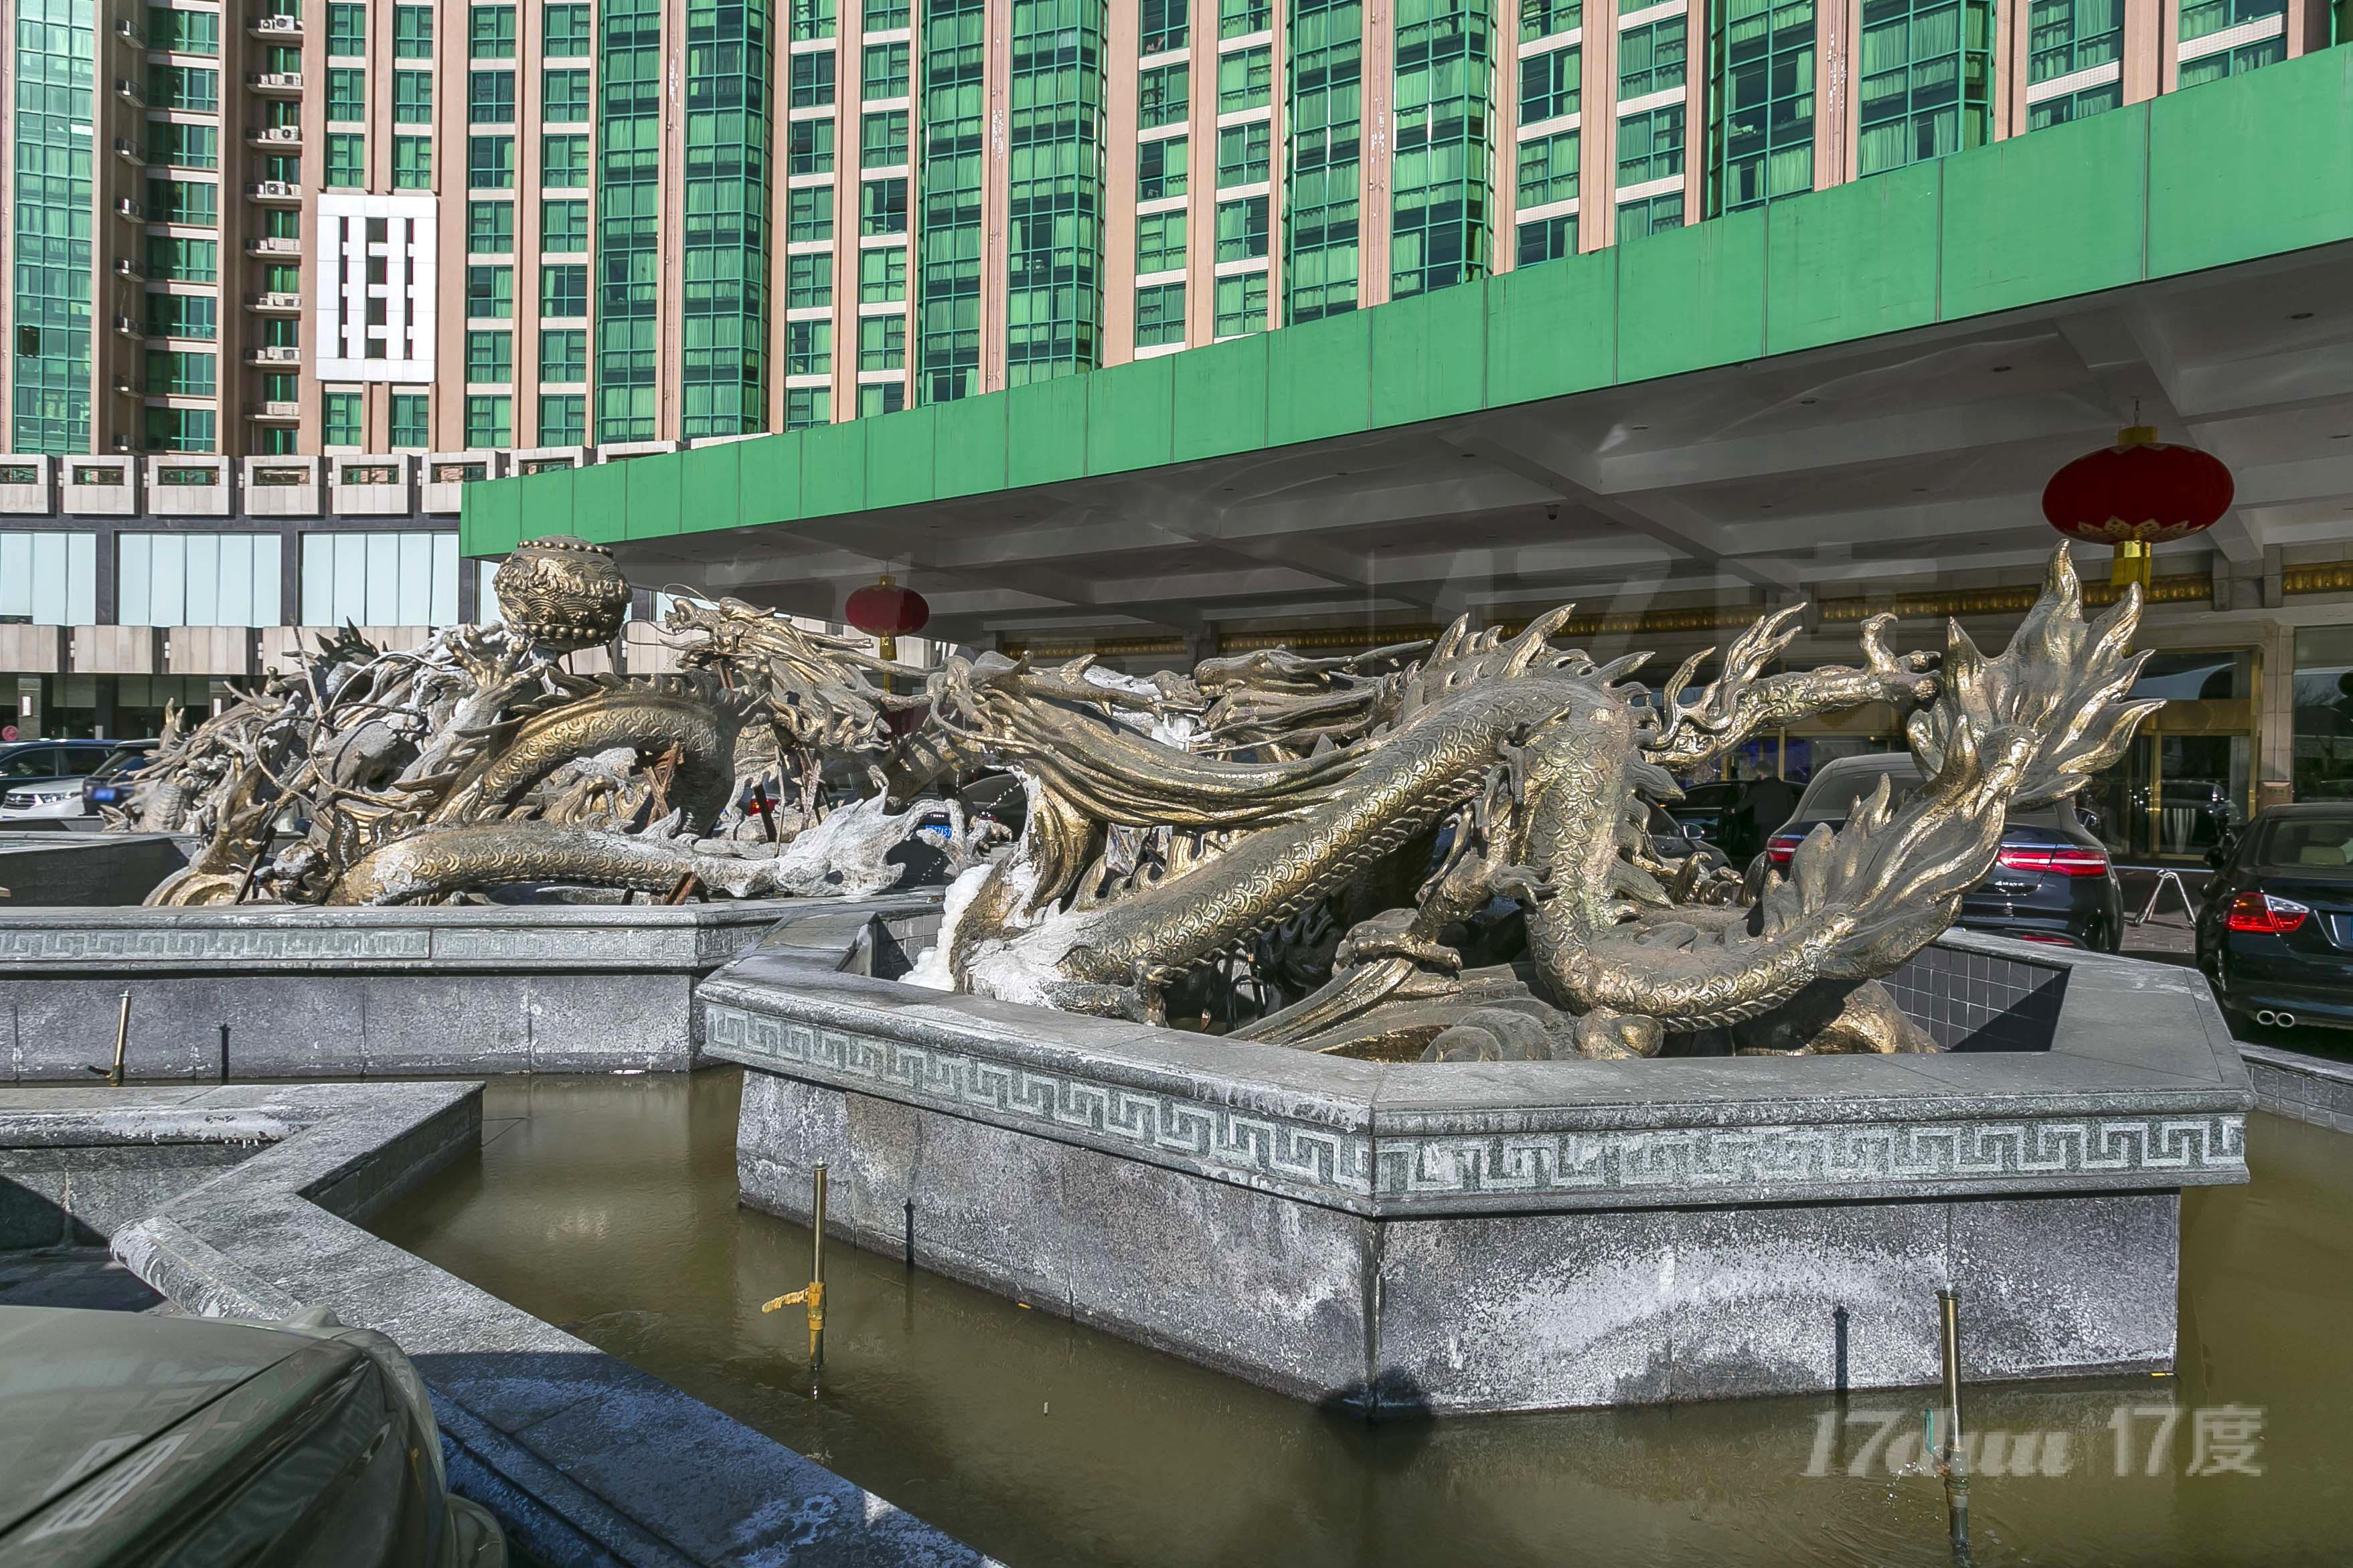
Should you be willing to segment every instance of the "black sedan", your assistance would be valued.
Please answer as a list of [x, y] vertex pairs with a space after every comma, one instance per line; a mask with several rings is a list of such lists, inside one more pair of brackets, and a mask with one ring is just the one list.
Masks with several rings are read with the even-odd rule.
[[[1994, 871], [1964, 897], [1957, 924], [1965, 928], [2030, 941], [2115, 953], [2122, 946], [2123, 915], [2119, 885], [2105, 850], [2077, 821], [2071, 807], [2064, 804], [2041, 810], [2009, 814]], [[1757, 889], [1767, 868], [1786, 871], [1798, 847], [1816, 826], [1827, 824], [1835, 831], [1885, 778], [1898, 802], [1921, 785], [1921, 773], [1908, 752], [1838, 758], [1816, 771], [1791, 818], [1769, 837], [1748, 873], [1751, 891]]]
[[2323, 803], [2270, 808], [2259, 814], [2243, 831], [2209, 856], [2216, 874], [2210, 879], [2196, 932], [2198, 961], [2226, 1014], [2266, 1026], [2353, 1027], [2353, 805]]

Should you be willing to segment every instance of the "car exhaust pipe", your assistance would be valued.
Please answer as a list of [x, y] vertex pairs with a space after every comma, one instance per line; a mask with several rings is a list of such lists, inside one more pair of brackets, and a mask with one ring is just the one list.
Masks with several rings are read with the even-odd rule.
[[2276, 1026], [2284, 1029], [2293, 1029], [2296, 1022], [2294, 1013], [2283, 1010], [2276, 1012], [2274, 1016]]

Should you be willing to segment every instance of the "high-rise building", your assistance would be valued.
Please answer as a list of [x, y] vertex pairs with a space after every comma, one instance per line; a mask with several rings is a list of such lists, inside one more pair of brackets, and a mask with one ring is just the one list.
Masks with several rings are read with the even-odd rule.
[[538, 0], [462, 5], [445, 0], [178, 0], [100, 13], [93, 0], [19, 0], [5, 69], [9, 113], [7, 447], [18, 454], [291, 454], [551, 447], [695, 439], [807, 426], [960, 397], [1358, 309], [1897, 168], [2277, 61], [2327, 42], [2329, 12], [2313, 0]]

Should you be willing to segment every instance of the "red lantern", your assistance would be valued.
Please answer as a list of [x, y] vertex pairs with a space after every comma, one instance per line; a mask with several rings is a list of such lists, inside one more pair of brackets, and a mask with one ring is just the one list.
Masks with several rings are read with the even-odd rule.
[[845, 613], [849, 626], [878, 638], [880, 657], [887, 661], [896, 658], [895, 638], [918, 633], [928, 624], [930, 612], [927, 601], [917, 592], [897, 586], [887, 572], [874, 584], [852, 592], [848, 597]]
[[2151, 581], [2151, 545], [2196, 534], [2212, 526], [2230, 509], [2234, 490], [2232, 477], [2223, 462], [2195, 447], [2158, 442], [2153, 426], [2137, 426], [2121, 430], [2116, 445], [2087, 454], [2064, 466], [2048, 482], [2042, 500], [2044, 515], [2053, 528], [2073, 539], [2115, 547], [2112, 580], [2119, 585], [2137, 581], [2146, 591]]

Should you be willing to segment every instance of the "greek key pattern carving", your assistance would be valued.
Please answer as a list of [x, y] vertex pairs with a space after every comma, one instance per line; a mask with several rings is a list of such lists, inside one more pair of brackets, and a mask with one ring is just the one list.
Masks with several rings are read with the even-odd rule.
[[169, 964], [232, 964], [243, 962], [359, 961], [423, 960], [430, 955], [429, 935], [425, 930], [242, 929], [191, 930], [117, 928], [94, 930], [41, 929], [0, 931], [0, 963], [149, 963]]
[[712, 1002], [705, 1010], [708, 1043], [819, 1071], [831, 1079], [859, 1080], [950, 1110], [984, 1112], [997, 1120], [1066, 1133], [1084, 1132], [1103, 1141], [1335, 1193], [1364, 1196], [1370, 1192], [1370, 1142], [1361, 1135], [987, 1059], [971, 1054], [817, 1026]]
[[2167, 1117], [2096, 1117], [2051, 1121], [1646, 1130], [1589, 1133], [1381, 1140], [1376, 1192], [1384, 1196], [1741, 1189], [1750, 1193], [1831, 1184], [1927, 1183], [2042, 1175], [2146, 1173], [2158, 1183], [2199, 1173], [2244, 1173], [2244, 1116], [2227, 1113]]

